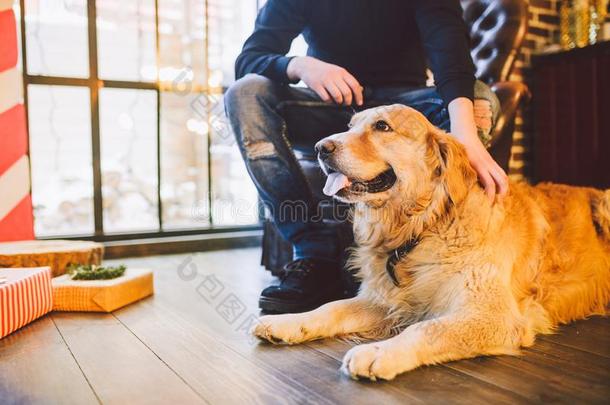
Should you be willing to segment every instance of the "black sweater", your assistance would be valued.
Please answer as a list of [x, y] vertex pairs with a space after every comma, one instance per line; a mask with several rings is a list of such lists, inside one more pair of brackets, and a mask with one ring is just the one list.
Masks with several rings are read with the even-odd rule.
[[283, 83], [289, 82], [285, 71], [291, 58], [285, 56], [289, 50], [293, 39], [302, 32], [308, 45], [308, 55], [345, 68], [363, 85], [386, 86], [425, 86], [426, 56], [435, 77], [435, 82], [446, 104], [458, 97], [473, 98], [474, 68], [470, 54], [467, 28], [462, 18], [462, 10], [458, 0], [268, 0], [258, 15], [254, 32], [247, 40], [236, 62], [236, 77], [240, 78], [248, 73], [257, 73]]

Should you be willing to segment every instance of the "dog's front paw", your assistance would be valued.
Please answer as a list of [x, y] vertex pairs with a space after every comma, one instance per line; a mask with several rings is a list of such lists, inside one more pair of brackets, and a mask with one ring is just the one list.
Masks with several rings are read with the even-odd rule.
[[385, 342], [377, 342], [366, 344], [358, 345], [349, 350], [344, 357], [341, 368], [342, 372], [354, 379], [362, 377], [374, 381], [378, 379], [391, 380], [398, 374], [413, 368], [414, 359], [410, 356], [405, 356], [392, 348], [392, 345]]
[[298, 315], [290, 314], [284, 314], [280, 315], [270, 315], [262, 316], [252, 328], [251, 333], [260, 339], [268, 341], [274, 344], [295, 344], [300, 343], [306, 340], [306, 336], [307, 330], [295, 319]]

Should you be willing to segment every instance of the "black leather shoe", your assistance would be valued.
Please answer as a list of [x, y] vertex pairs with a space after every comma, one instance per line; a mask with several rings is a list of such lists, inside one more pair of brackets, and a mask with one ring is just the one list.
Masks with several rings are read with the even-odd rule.
[[339, 264], [329, 261], [314, 259], [297, 259], [285, 265], [280, 284], [276, 286], [271, 286], [264, 289], [259, 300], [259, 306], [263, 311], [273, 313], [291, 313], [312, 310], [325, 303], [343, 298], [343, 292]]

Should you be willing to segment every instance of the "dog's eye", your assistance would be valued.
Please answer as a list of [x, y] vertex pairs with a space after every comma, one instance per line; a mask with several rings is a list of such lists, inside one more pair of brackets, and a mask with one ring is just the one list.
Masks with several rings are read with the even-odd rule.
[[388, 132], [392, 131], [392, 129], [388, 123], [386, 121], [382, 120], [377, 120], [374, 125], [374, 129], [377, 131]]

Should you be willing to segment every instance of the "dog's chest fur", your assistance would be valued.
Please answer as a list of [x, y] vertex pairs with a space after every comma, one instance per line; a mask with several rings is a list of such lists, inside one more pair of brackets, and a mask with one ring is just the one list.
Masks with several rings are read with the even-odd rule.
[[[481, 204], [469, 204], [465, 207], [449, 210], [443, 201], [427, 207], [418, 215], [407, 215], [399, 204], [388, 205], [383, 209], [371, 209], [365, 206], [357, 207], [354, 218], [354, 235], [358, 246], [351, 260], [352, 267], [358, 269], [362, 284], [360, 293], [377, 304], [388, 309], [388, 313], [399, 318], [401, 322], [412, 322], [439, 316], [458, 306], [465, 290], [465, 284], [473, 271], [469, 265], [473, 258], [474, 246], [480, 246], [486, 232], [484, 228], [473, 226], [460, 218], [466, 215], [488, 216], [490, 211], [481, 209]], [[394, 266], [399, 285], [395, 285], [386, 270], [386, 264], [391, 251], [411, 239], [416, 239], [420, 242]]]
[[428, 239], [421, 242], [395, 265], [395, 272], [399, 285], [395, 285], [386, 270], [386, 265], [389, 255], [387, 251], [359, 247], [356, 256], [360, 262], [359, 275], [362, 281], [361, 293], [377, 304], [388, 309], [388, 313], [399, 318], [403, 321], [413, 322], [435, 316], [447, 311], [457, 297], [456, 280], [461, 276], [455, 272], [455, 265], [442, 257], [448, 257], [446, 250], [437, 241]]

